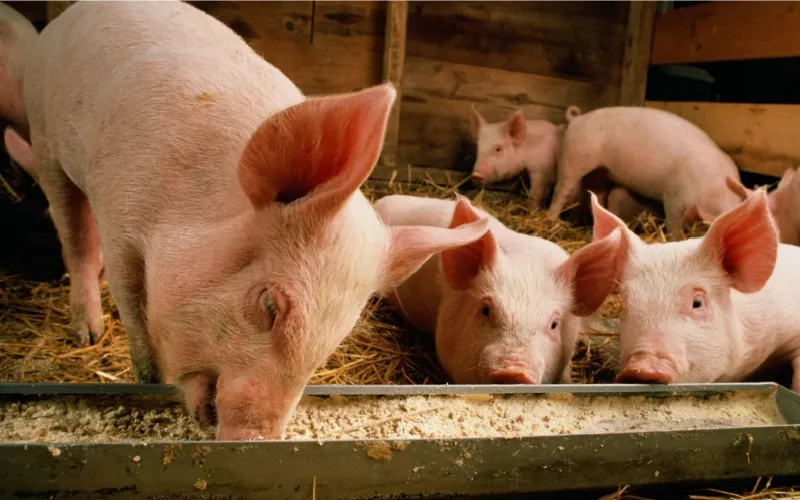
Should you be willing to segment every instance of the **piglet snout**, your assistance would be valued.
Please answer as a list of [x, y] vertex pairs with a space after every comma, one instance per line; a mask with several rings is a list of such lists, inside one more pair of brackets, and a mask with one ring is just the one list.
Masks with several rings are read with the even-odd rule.
[[636, 383], [667, 384], [672, 383], [677, 377], [675, 370], [668, 360], [649, 354], [639, 354], [631, 357], [617, 376], [615, 382], [622, 383]]
[[504, 369], [494, 370], [490, 372], [488, 377], [491, 383], [496, 384], [536, 384], [537, 382], [536, 378], [529, 372], [523, 369], [515, 368], [511, 368], [509, 369]]
[[482, 183], [486, 182], [485, 181], [485, 176], [482, 174], [478, 173], [474, 173], [470, 175], [470, 179], [475, 182]]

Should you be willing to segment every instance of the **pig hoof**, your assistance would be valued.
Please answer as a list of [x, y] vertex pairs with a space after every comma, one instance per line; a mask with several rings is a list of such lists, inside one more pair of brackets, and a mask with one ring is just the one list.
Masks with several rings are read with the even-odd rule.
[[87, 347], [96, 343], [97, 336], [91, 332], [87, 324], [83, 324], [74, 328], [74, 337], [75, 341], [79, 347]]

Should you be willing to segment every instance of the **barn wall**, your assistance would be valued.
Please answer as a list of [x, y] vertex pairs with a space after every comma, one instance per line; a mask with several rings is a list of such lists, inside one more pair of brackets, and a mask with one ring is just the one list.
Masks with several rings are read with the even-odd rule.
[[[490, 121], [501, 120], [516, 109], [523, 109], [527, 117], [562, 121], [566, 107], [574, 104], [586, 109], [618, 103], [629, 2], [409, 2], [398, 155], [413, 165], [469, 169], [471, 152], [468, 124], [471, 103]], [[241, 35], [259, 53], [285, 73], [307, 94], [347, 92], [382, 82], [385, 22], [387, 2], [323, 2], [191, 2], [196, 6], [224, 22]], [[42, 2], [8, 2], [21, 10], [43, 16]]]

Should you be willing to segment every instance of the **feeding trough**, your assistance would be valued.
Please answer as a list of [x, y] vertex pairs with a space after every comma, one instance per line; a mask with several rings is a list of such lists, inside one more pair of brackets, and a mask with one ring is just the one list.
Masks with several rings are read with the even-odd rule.
[[622, 483], [646, 484], [795, 475], [800, 454], [800, 396], [774, 384], [731, 384], [652, 386], [629, 385], [465, 386], [308, 386], [283, 441], [251, 442], [216, 442], [201, 431], [183, 410], [180, 396], [173, 386], [113, 384], [0, 384], [0, 497], [45, 498], [65, 494], [72, 498], [269, 498], [421, 498], [466, 495], [492, 495], [618, 487]]

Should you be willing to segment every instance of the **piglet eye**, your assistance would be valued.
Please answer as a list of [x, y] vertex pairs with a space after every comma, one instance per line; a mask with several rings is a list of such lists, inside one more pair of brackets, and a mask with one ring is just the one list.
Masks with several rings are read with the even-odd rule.
[[263, 303], [266, 310], [270, 317], [270, 323], [274, 323], [278, 311], [277, 307], [272, 299], [269, 295], [266, 295], [263, 300]]
[[496, 146], [495, 147], [494, 151], [498, 153], [501, 152], [502, 152], [503, 149], [502, 146], [498, 146], [500, 145]]
[[480, 311], [483, 316], [488, 318], [490, 316], [491, 310], [488, 304], [483, 304]]
[[556, 319], [557, 320], [553, 320], [550, 326], [551, 330], [553, 330], [557, 329], [559, 325], [559, 321]]
[[703, 298], [699, 296], [695, 296], [692, 305], [693, 309], [699, 309], [703, 307], [704, 306], [704, 302]]

